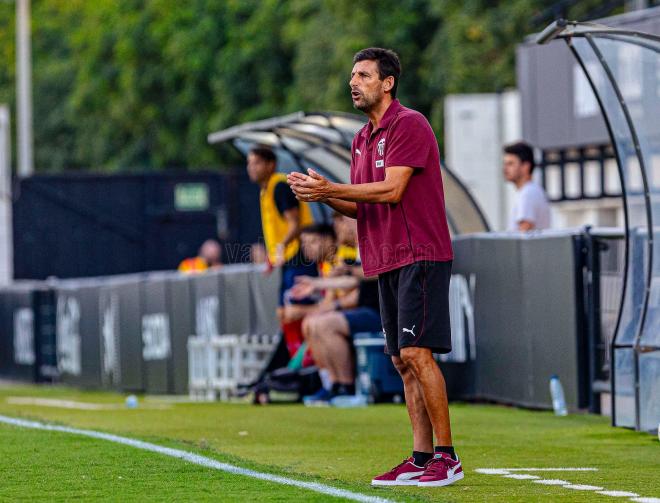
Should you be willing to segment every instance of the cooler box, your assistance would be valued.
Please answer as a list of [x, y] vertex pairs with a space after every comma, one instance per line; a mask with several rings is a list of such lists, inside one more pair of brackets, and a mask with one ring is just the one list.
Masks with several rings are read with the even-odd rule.
[[393, 401], [402, 402], [404, 394], [402, 381], [389, 356], [384, 353], [385, 341], [382, 332], [372, 332], [370, 333], [357, 333], [354, 337], [354, 343], [356, 354], [357, 380], [358, 392], [367, 395], [371, 402]]

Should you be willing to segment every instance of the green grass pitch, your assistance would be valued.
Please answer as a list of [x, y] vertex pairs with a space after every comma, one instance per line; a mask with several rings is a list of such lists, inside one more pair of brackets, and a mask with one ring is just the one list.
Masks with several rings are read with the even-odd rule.
[[[464, 480], [444, 488], [371, 488], [370, 478], [399, 462], [411, 449], [410, 433], [405, 409], [402, 405], [381, 405], [358, 409], [307, 408], [297, 405], [276, 405], [265, 407], [215, 403], [172, 403], [141, 399], [138, 409], [124, 409], [122, 394], [83, 392], [60, 387], [10, 386], [0, 388], [0, 414], [112, 433], [190, 451], [234, 465], [398, 501], [520, 501], [629, 501], [595, 493], [478, 473], [477, 468], [592, 467], [599, 471], [581, 472], [534, 473], [545, 478], [559, 478], [575, 484], [594, 485], [610, 490], [635, 492], [644, 497], [660, 497], [660, 444], [656, 436], [610, 427], [608, 418], [586, 415], [556, 417], [550, 413], [487, 405], [453, 404], [451, 410], [454, 439], [466, 473]], [[328, 501], [330, 496], [210, 469], [166, 456], [104, 441], [65, 433], [29, 430], [0, 424], [0, 501], [32, 500], [197, 501]], [[118, 405], [114, 410], [79, 410], [13, 403], [12, 397], [36, 397]]]

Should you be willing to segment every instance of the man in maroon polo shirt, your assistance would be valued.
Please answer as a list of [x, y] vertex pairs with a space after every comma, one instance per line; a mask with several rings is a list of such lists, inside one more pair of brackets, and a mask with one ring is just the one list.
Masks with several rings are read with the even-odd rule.
[[[354, 57], [350, 84], [353, 106], [368, 115], [369, 121], [355, 136], [352, 143], [351, 184], [332, 183], [311, 169], [309, 174], [291, 173], [288, 181], [297, 197], [305, 201], [322, 201], [343, 214], [357, 219], [360, 251], [365, 276], [378, 275], [381, 315], [386, 342], [386, 350], [403, 379], [407, 407], [413, 431], [413, 454], [396, 467], [372, 480], [373, 485], [445, 486], [463, 478], [463, 471], [452, 445], [445, 381], [432, 353], [446, 353], [451, 350], [448, 293], [453, 255], [446, 217], [437, 141], [428, 122], [422, 114], [401, 105], [395, 98], [400, 72], [400, 63], [397, 54], [387, 49], [369, 48], [358, 52]], [[434, 450], [433, 434], [437, 441]]]

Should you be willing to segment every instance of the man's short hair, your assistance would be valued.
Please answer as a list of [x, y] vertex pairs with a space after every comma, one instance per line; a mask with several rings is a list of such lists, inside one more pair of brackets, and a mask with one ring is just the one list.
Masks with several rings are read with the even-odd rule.
[[394, 84], [391, 90], [392, 99], [396, 98], [396, 94], [401, 71], [401, 66], [399, 58], [396, 52], [388, 49], [374, 47], [360, 50], [354, 55], [353, 64], [366, 60], [372, 60], [377, 62], [380, 81], [390, 76], [394, 76]]
[[268, 162], [276, 162], [276, 156], [272, 149], [268, 146], [264, 145], [256, 145], [250, 149], [249, 153], [255, 155]]
[[315, 223], [310, 225], [306, 226], [301, 229], [301, 234], [315, 234], [319, 235], [323, 237], [329, 237], [336, 240], [336, 234], [332, 225], [325, 223]]
[[530, 173], [532, 172], [535, 166], [534, 154], [532, 147], [528, 144], [524, 142], [517, 142], [512, 144], [506, 145], [503, 149], [504, 153], [514, 155], [518, 157], [521, 162], [528, 162], [530, 165]]

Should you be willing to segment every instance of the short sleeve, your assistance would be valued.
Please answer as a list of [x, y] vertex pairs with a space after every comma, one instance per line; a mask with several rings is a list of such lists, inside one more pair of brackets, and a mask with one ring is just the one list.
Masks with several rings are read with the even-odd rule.
[[437, 143], [431, 127], [421, 113], [401, 116], [389, 130], [385, 147], [385, 167], [396, 166], [407, 166], [415, 168], [424, 168], [427, 164], [431, 148], [437, 148]]
[[299, 207], [299, 203], [294, 194], [286, 182], [280, 182], [275, 186], [274, 193], [274, 200], [277, 208], [281, 215], [288, 210]]
[[521, 191], [514, 217], [516, 226], [522, 221], [526, 221], [537, 224], [536, 211], [537, 200], [536, 202], [535, 192], [528, 190]]

